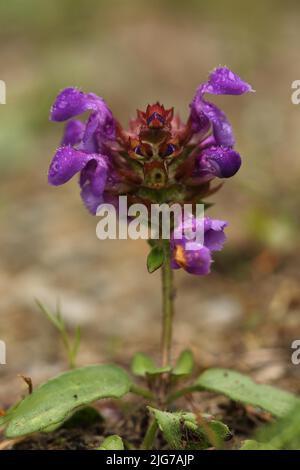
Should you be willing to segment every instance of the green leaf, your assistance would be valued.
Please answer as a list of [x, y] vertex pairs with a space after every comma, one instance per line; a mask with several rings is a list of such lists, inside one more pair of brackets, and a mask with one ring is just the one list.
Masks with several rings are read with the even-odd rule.
[[230, 434], [229, 428], [224, 424], [219, 421], [212, 420], [206, 416], [201, 416], [201, 423], [193, 413], [182, 412], [169, 413], [171, 412], [162, 411], [149, 407], [149, 410], [153, 413], [158, 425], [170, 447], [177, 450], [184, 449], [188, 450], [195, 449], [205, 449], [212, 445], [219, 448], [221, 444]]
[[135, 354], [132, 360], [131, 367], [132, 372], [134, 375], [141, 376], [145, 376], [149, 371], [153, 371], [156, 367], [154, 361], [150, 357], [143, 353], [140, 353], [140, 352]]
[[39, 299], [35, 299], [35, 301], [37, 305], [41, 311], [56, 328], [57, 330], [61, 332], [63, 328], [63, 322], [59, 308], [59, 304], [57, 307], [57, 312], [54, 314], [47, 309], [42, 303]]
[[50, 321], [59, 332], [64, 346], [67, 354], [69, 365], [71, 369], [75, 368], [75, 363], [79, 348], [80, 344], [81, 336], [81, 331], [80, 327], [76, 327], [74, 338], [72, 338], [68, 332], [63, 318], [60, 309], [59, 303], [57, 303], [56, 310], [55, 314], [51, 312], [36, 298], [36, 302], [41, 311]]
[[245, 440], [240, 450], [277, 450], [274, 447], [266, 443], [260, 443], [254, 440]]
[[133, 374], [138, 376], [155, 375], [159, 375], [171, 371], [171, 366], [161, 367], [157, 367], [154, 362], [150, 357], [143, 353], [140, 352], [135, 354], [132, 360], [131, 369]]
[[104, 439], [104, 440], [101, 445], [97, 450], [124, 450], [124, 445], [122, 439], [117, 435], [113, 435]]
[[285, 417], [272, 424], [267, 425], [261, 428], [256, 435], [256, 439], [260, 442], [266, 443], [276, 449], [281, 450], [300, 450], [300, 400]]
[[154, 246], [151, 250], [147, 258], [147, 268], [149, 273], [153, 273], [155, 271], [159, 268], [160, 268], [163, 263], [164, 259], [163, 251], [161, 247], [159, 246]]
[[103, 398], [120, 398], [130, 390], [131, 382], [126, 372], [121, 368], [114, 365], [93, 365], [66, 372], [50, 380], [36, 389], [31, 395], [29, 395], [16, 406], [10, 410], [5, 418], [7, 426], [6, 435], [8, 438], [12, 438], [43, 430], [63, 421], [72, 413], [80, 407], [86, 405]]
[[184, 350], [180, 355], [172, 372], [173, 375], [179, 376], [191, 374], [193, 370], [194, 362], [193, 353], [189, 350]]
[[197, 390], [207, 390], [228, 396], [231, 399], [235, 401], [256, 406], [270, 412], [273, 416], [281, 417], [287, 414], [292, 407], [297, 403], [299, 399], [291, 393], [284, 391], [268, 385], [264, 385], [256, 384], [252, 379], [247, 376], [231, 370], [223, 369], [209, 369], [202, 374], [197, 380], [194, 389]]

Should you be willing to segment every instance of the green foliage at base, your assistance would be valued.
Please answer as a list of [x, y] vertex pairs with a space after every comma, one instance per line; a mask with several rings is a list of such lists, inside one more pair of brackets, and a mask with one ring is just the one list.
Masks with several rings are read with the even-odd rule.
[[202, 374], [196, 381], [194, 386], [194, 390], [206, 390], [227, 396], [234, 401], [240, 402], [244, 404], [249, 404], [263, 409], [278, 417], [283, 417], [300, 401], [293, 394], [268, 385], [256, 384], [250, 377], [228, 369], [209, 369]]
[[157, 421], [159, 427], [171, 449], [201, 450], [206, 449], [211, 446], [218, 448], [222, 447], [223, 441], [227, 439], [230, 435], [229, 427], [221, 422], [202, 415], [196, 416], [195, 414], [181, 411], [173, 413], [159, 410], [149, 407], [154, 416]]
[[0, 419], [0, 425], [6, 425], [6, 436], [10, 438], [26, 435], [35, 432], [48, 429], [65, 420], [78, 408], [104, 398], [120, 398], [130, 391], [131, 382], [126, 372], [120, 367], [113, 365], [94, 365], [80, 368], [64, 373], [40, 386], [7, 413], [4, 417]]

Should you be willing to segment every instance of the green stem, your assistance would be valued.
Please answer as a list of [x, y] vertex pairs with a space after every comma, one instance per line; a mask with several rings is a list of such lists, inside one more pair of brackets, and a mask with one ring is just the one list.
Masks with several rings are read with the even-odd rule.
[[174, 311], [173, 300], [174, 296], [173, 287], [173, 272], [171, 266], [171, 259], [170, 240], [162, 240], [162, 245], [164, 256], [164, 263], [162, 267], [162, 285], [163, 307], [163, 321], [162, 342], [161, 346], [162, 352], [162, 367], [165, 367], [170, 364], [171, 356], [172, 334], [172, 327]]
[[158, 428], [157, 422], [154, 418], [150, 423], [149, 425], [141, 446], [141, 450], [148, 450], [152, 449], [153, 443], [155, 439]]
[[164, 263], [162, 267], [162, 284], [163, 306], [163, 319], [162, 342], [161, 346], [162, 352], [162, 368], [170, 364], [171, 354], [172, 332], [172, 326], [174, 310], [173, 305], [174, 292], [173, 291], [173, 274], [171, 266], [171, 258], [170, 241], [166, 239], [162, 239], [162, 245], [164, 256]]

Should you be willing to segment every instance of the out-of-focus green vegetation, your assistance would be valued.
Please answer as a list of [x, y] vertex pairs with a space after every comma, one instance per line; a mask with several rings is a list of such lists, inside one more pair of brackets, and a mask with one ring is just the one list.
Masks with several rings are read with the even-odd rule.
[[183, 117], [187, 116], [189, 103], [197, 86], [215, 65], [225, 64], [244, 77], [256, 90], [256, 94], [242, 97], [217, 97], [216, 101], [222, 105], [232, 120], [237, 138], [237, 146], [244, 158], [241, 173], [223, 189], [222, 196], [216, 196], [218, 214], [222, 214], [222, 206], [233, 205], [231, 217], [232, 232], [236, 232], [236, 236], [256, 237], [259, 242], [277, 247], [294, 245], [298, 224], [295, 216], [299, 211], [300, 197], [297, 189], [300, 171], [298, 122], [300, 118], [300, 107], [290, 104], [291, 82], [299, 77], [298, 57], [299, 21], [300, 7], [297, 1], [268, 0], [252, 2], [248, 5], [237, 0], [222, 2], [160, 0], [53, 0], [49, 2], [35, 0], [0, 2], [0, 78], [7, 83], [7, 104], [0, 107], [0, 159], [1, 177], [5, 179], [6, 198], [13, 194], [15, 174], [21, 171], [24, 176], [34, 171], [38, 181], [42, 182], [51, 156], [60, 139], [61, 125], [48, 122], [49, 108], [58, 91], [65, 86], [75, 85], [95, 92], [104, 97], [124, 125], [137, 109], [158, 98], [168, 106], [174, 105]]

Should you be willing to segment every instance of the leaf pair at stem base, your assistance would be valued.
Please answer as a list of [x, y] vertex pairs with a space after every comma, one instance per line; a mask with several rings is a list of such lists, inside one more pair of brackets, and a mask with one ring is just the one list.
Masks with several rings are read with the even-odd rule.
[[[40, 386], [29, 395], [0, 418], [0, 427], [6, 426], [6, 437], [14, 438], [41, 431], [48, 432], [58, 427], [78, 409], [103, 398], [121, 398], [131, 391], [134, 392], [134, 383], [125, 370], [115, 365], [93, 365], [66, 372]], [[173, 401], [186, 393], [208, 391], [225, 395], [235, 401], [245, 404], [249, 404], [267, 411], [276, 417], [284, 418], [291, 415], [293, 407], [299, 407], [299, 398], [288, 392], [266, 385], [257, 384], [248, 377], [235, 371], [220, 369], [209, 369], [199, 376], [197, 380], [187, 387], [174, 394]], [[225, 432], [225, 425], [209, 418], [208, 423], [208, 429], [197, 421], [197, 417], [182, 411], [172, 413], [151, 407], [150, 410], [170, 446], [177, 446], [179, 441], [187, 448], [193, 443], [201, 446], [205, 442], [211, 445], [213, 439], [209, 434], [210, 427], [216, 427], [218, 432]], [[171, 373], [180, 375], [187, 372], [190, 366], [190, 353], [183, 352]], [[145, 359], [141, 354], [135, 356], [134, 369], [140, 376], [151, 372], [152, 363], [145, 364]], [[185, 439], [178, 435], [179, 429], [184, 433]], [[212, 444], [217, 447], [217, 440]], [[153, 369], [154, 374], [159, 372]], [[300, 427], [297, 434], [300, 436]]]

